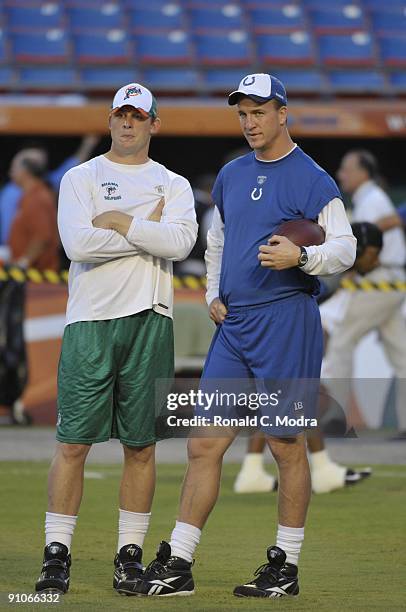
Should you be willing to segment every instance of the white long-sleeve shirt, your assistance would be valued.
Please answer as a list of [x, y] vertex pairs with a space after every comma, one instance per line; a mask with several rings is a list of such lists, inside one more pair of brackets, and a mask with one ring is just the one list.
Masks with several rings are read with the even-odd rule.
[[[355, 260], [356, 248], [356, 240], [352, 233], [351, 227], [347, 217], [343, 203], [339, 198], [334, 198], [323, 208], [318, 217], [318, 222], [325, 231], [325, 241], [322, 245], [305, 247], [308, 255], [308, 262], [300, 269], [309, 275], [326, 275], [340, 273], [351, 267]], [[207, 285], [206, 300], [208, 305], [219, 296], [220, 275], [224, 240], [224, 225], [217, 207], [213, 215], [212, 224], [207, 236], [207, 248], [205, 256], [207, 271]]]
[[[171, 317], [173, 304], [172, 271], [172, 261], [181, 260], [187, 257], [197, 238], [197, 228], [193, 194], [189, 183], [185, 178], [170, 171], [152, 159], [141, 165], [129, 165], [112, 162], [104, 156], [99, 156], [68, 171], [61, 182], [58, 211], [58, 225], [62, 243], [68, 256], [72, 261], [69, 273], [69, 296], [66, 319], [67, 324], [78, 321], [111, 319], [130, 315], [151, 308], [161, 314]], [[126, 237], [113, 230], [94, 228], [91, 221], [100, 213], [116, 209], [134, 217]], [[147, 220], [162, 196], [166, 200], [160, 223]]]

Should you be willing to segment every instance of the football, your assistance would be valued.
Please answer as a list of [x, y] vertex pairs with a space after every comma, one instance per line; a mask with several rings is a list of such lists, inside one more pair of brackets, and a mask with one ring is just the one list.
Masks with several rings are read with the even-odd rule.
[[275, 230], [274, 234], [287, 237], [290, 240], [297, 246], [310, 246], [315, 245], [315, 246], [323, 244], [325, 240], [325, 233], [322, 227], [315, 222], [308, 219], [295, 219], [283, 223]]

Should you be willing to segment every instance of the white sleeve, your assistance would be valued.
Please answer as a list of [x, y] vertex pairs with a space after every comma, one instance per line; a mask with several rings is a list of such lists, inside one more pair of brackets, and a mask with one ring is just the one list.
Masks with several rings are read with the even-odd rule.
[[215, 298], [219, 297], [219, 291], [220, 277], [224, 240], [224, 225], [217, 207], [215, 207], [212, 219], [212, 223], [207, 235], [207, 249], [205, 253], [205, 259], [207, 271], [207, 284], [206, 301], [209, 306]]
[[107, 230], [93, 227], [92, 223], [93, 211], [91, 190], [88, 180], [77, 173], [73, 177], [72, 173], [66, 173], [62, 179], [59, 193], [58, 214], [58, 227], [62, 243], [68, 257], [71, 261], [81, 263], [102, 263], [116, 258], [135, 255], [141, 251], [131, 244], [122, 236], [113, 230]]
[[129, 242], [152, 255], [174, 261], [180, 261], [187, 257], [195, 244], [197, 237], [197, 226], [193, 193], [187, 180], [179, 177], [175, 180], [166, 200], [161, 221], [156, 222], [134, 217], [126, 237]]
[[301, 269], [308, 274], [313, 275], [326, 275], [340, 273], [348, 269], [353, 265], [356, 255], [356, 240], [353, 235], [351, 227], [347, 217], [343, 203], [340, 198], [334, 198], [323, 208], [318, 217], [318, 222], [325, 231], [325, 241], [322, 245], [305, 247], [308, 255], [308, 262]]

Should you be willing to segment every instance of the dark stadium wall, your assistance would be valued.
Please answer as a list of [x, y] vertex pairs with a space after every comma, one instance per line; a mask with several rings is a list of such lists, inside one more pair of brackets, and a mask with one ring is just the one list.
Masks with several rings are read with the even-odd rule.
[[[393, 194], [396, 203], [406, 200], [406, 184], [404, 162], [406, 145], [404, 139], [341, 139], [311, 138], [299, 139], [294, 140], [311, 156], [333, 176], [335, 176], [341, 157], [351, 148], [367, 148], [378, 158], [382, 174], [389, 189]], [[192, 182], [199, 175], [218, 171], [226, 157], [245, 146], [245, 139], [230, 137], [225, 138], [179, 137], [158, 137], [152, 140], [151, 157], [164, 164], [174, 171], [183, 174]], [[44, 146], [49, 152], [50, 168], [56, 167], [67, 157], [73, 154], [79, 145], [80, 139], [75, 137], [52, 137], [39, 135], [35, 137], [1, 136], [0, 182], [3, 183], [8, 180], [8, 171], [11, 159], [16, 152], [26, 145], [38, 144]], [[108, 150], [110, 141], [107, 137], [103, 137], [92, 155], [100, 154]]]

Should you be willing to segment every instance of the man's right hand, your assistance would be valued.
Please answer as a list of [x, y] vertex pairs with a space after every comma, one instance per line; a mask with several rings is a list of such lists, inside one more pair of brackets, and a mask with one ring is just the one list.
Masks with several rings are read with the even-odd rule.
[[220, 324], [224, 321], [227, 314], [227, 309], [223, 303], [221, 302], [219, 298], [215, 298], [209, 306], [209, 313], [210, 317], [216, 324]]
[[148, 220], [156, 222], [160, 222], [162, 215], [163, 209], [165, 205], [165, 201], [163, 196], [159, 201], [156, 207], [152, 213], [151, 213], [147, 219]]

